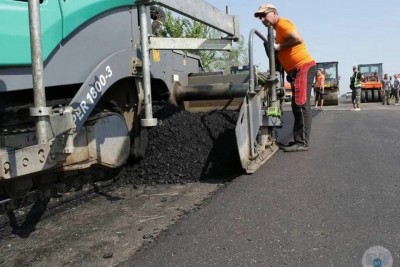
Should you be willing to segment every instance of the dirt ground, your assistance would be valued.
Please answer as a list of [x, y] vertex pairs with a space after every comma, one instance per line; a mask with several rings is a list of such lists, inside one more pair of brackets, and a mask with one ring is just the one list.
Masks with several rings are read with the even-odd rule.
[[27, 236], [12, 235], [0, 241], [0, 266], [114, 266], [123, 261], [140, 249], [153, 241], [159, 233], [174, 224], [178, 220], [196, 209], [224, 185], [220, 183], [203, 183], [202, 182], [173, 185], [139, 186], [136, 190], [132, 186], [117, 188], [106, 193], [101, 193], [89, 201], [75, 207], [42, 220], [36, 225], [36, 229]]

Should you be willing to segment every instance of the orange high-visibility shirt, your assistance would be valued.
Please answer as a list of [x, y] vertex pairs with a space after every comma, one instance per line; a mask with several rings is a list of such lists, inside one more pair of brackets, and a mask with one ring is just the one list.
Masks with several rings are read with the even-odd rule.
[[[277, 55], [280, 62], [286, 72], [289, 72], [302, 65], [309, 62], [313, 61], [312, 55], [310, 55], [304, 42], [289, 48], [281, 48]], [[290, 36], [288, 35], [297, 29], [295, 24], [289, 20], [284, 18], [279, 18], [278, 22], [274, 27], [276, 34], [276, 43], [281, 43]]]
[[321, 75], [317, 75], [315, 85], [313, 86], [318, 87], [324, 87], [325, 77], [325, 75], [323, 74], [319, 74]]

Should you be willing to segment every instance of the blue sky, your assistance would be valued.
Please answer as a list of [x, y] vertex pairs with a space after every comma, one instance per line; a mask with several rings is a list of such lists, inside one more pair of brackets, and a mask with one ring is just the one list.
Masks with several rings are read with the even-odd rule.
[[[339, 61], [340, 90], [342, 93], [348, 91], [349, 78], [352, 74], [352, 66], [360, 64], [383, 63], [384, 72], [390, 75], [400, 73], [400, 60], [399, 56], [400, 38], [400, 5], [398, 0], [385, 0], [381, 1], [363, 0], [327, 0], [313, 1], [309, 0], [293, 1], [282, 1], [268, 2], [275, 5], [280, 16], [290, 19], [296, 24], [306, 43], [309, 51], [317, 62], [330, 61]], [[229, 5], [232, 15], [239, 15], [240, 32], [247, 42], [250, 31], [253, 27], [262, 33], [267, 34], [267, 30], [258, 19], [254, 18], [254, 13], [264, 1], [229, 0], [205, 0], [209, 3], [222, 10]], [[261, 71], [268, 71], [268, 61], [261, 43], [258, 38], [254, 38], [255, 50], [255, 64], [260, 66]]]

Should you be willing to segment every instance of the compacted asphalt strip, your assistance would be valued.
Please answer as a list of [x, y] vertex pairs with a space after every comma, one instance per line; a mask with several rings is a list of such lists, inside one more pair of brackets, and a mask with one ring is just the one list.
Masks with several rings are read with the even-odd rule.
[[[358, 112], [350, 111], [350, 103], [333, 107], [327, 107], [322, 111], [314, 111], [310, 150], [306, 152], [287, 153], [279, 151], [255, 173], [238, 177], [201, 208], [185, 218], [163, 233], [150, 245], [119, 266], [376, 266], [400, 266], [400, 192], [399, 165], [400, 137], [400, 106], [382, 106], [378, 103], [364, 104]], [[290, 111], [286, 111], [284, 120], [287, 125], [280, 131], [280, 139], [287, 142], [291, 125]]]

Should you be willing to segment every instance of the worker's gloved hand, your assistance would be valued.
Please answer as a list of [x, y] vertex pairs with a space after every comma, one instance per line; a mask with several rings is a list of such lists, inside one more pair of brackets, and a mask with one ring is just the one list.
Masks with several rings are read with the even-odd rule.
[[280, 44], [274, 43], [274, 49], [275, 51], [279, 51], [280, 49]]

